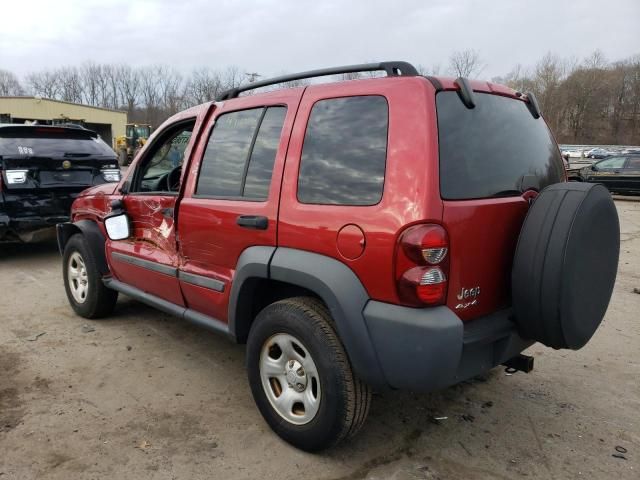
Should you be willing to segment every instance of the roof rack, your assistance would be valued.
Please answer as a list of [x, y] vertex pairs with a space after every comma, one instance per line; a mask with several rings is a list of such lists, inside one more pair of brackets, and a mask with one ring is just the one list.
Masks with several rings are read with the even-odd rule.
[[314, 70], [293, 74], [286, 75], [251, 83], [224, 91], [216, 97], [216, 101], [220, 101], [227, 100], [238, 97], [240, 93], [247, 91], [281, 83], [310, 78], [333, 75], [351, 73], [381, 71], [385, 71], [388, 76], [418, 76], [419, 73], [414, 66], [407, 62], [399, 61], [390, 61], [388, 62], [373, 63], [352, 65]]

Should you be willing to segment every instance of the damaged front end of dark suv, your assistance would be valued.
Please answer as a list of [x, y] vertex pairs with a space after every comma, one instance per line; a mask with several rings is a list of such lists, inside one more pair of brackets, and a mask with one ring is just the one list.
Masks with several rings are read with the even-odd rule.
[[120, 181], [120, 174], [115, 153], [94, 131], [76, 127], [55, 127], [35, 125], [18, 125], [6, 124], [0, 126], [0, 242], [32, 242], [55, 237], [55, 224], [69, 221], [71, 205], [76, 197], [86, 188], [108, 182]]

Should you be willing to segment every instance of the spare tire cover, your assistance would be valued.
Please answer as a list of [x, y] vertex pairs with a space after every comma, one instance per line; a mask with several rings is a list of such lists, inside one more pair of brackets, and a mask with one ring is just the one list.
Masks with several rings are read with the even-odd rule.
[[601, 322], [608, 306], [616, 277], [620, 244], [618, 215], [609, 191], [603, 185], [572, 182], [555, 184], [546, 188], [537, 196], [526, 217], [517, 244], [512, 273], [512, 295], [515, 317], [521, 336], [535, 340], [555, 349], [566, 348], [577, 350], [588, 342]]

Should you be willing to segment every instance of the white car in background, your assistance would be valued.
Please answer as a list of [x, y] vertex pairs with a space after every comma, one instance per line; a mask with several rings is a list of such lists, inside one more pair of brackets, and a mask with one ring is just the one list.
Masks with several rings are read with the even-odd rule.
[[583, 156], [583, 152], [582, 150], [572, 149], [563, 149], [562, 151], [562, 155], [565, 156], [567, 155], [572, 158], [582, 158]]
[[584, 151], [583, 155], [585, 158], [596, 159], [601, 159], [606, 158], [614, 154], [612, 152], [600, 147], [596, 147], [591, 149]]

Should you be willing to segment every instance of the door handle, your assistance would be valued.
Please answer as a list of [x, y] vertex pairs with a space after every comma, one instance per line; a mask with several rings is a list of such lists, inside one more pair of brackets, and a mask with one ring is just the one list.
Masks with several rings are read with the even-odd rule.
[[236, 223], [240, 226], [246, 228], [264, 230], [268, 229], [268, 218], [264, 216], [241, 215], [237, 217]]

